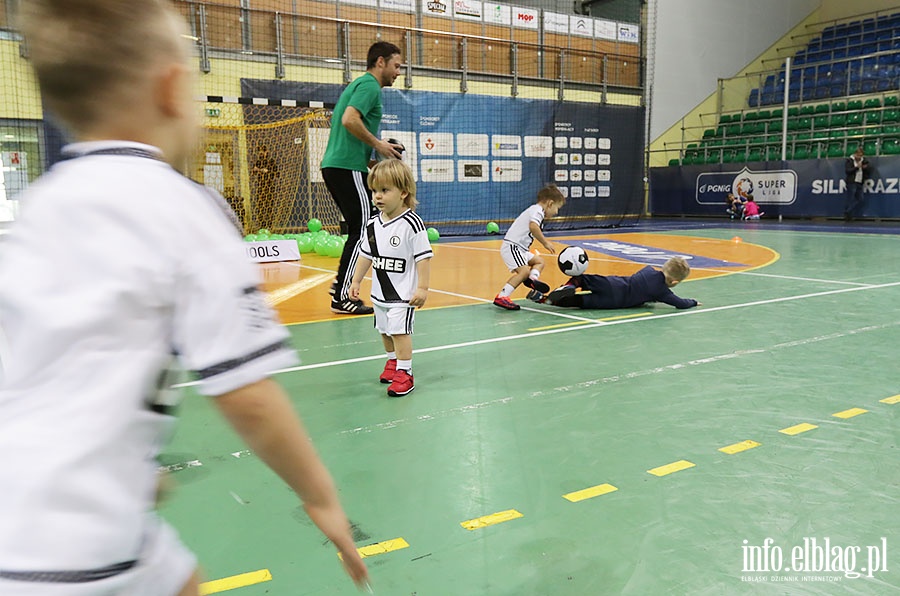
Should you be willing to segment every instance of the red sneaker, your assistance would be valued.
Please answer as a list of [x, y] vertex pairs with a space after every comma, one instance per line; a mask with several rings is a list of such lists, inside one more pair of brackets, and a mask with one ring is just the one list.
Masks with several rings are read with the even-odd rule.
[[519, 310], [520, 306], [512, 301], [509, 297], [497, 295], [493, 301], [493, 304], [507, 310]]
[[387, 394], [393, 397], [397, 397], [405, 395], [409, 393], [415, 388], [413, 376], [406, 371], [401, 369], [394, 372], [393, 380], [387, 390]]
[[397, 363], [397, 359], [387, 359], [384, 369], [380, 377], [380, 382], [386, 384], [391, 383], [394, 378], [396, 370]]

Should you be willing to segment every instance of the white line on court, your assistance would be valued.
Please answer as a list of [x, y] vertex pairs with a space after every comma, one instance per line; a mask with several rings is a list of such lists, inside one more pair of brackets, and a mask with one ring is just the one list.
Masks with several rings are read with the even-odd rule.
[[[839, 294], [900, 286], [900, 281], [872, 286], [845, 288], [820, 292], [707, 308], [697, 308], [644, 317], [611, 321], [599, 321], [595, 319], [584, 325], [567, 327], [501, 337], [497, 337], [416, 349], [417, 354], [442, 351], [466, 347], [511, 341], [561, 333], [577, 332], [595, 327], [632, 324], [638, 324], [646, 321], [673, 317], [698, 315], [708, 313], [778, 303]], [[383, 359], [385, 354], [380, 353], [375, 355], [303, 365], [272, 371], [271, 374], [280, 374]], [[198, 380], [172, 386], [176, 388], [198, 385]], [[538, 310], [543, 314], [546, 310]]]

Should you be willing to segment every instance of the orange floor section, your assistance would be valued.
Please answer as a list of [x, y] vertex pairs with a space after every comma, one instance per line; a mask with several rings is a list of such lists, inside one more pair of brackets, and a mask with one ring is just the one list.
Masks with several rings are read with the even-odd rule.
[[[498, 252], [503, 239], [494, 238], [480, 241], [458, 242], [442, 241], [434, 244], [429, 297], [425, 308], [446, 307], [491, 301], [510, 275]], [[308, 253], [298, 262], [268, 263], [261, 266], [270, 303], [275, 307], [284, 323], [295, 324], [348, 317], [331, 313], [328, 291], [339, 259]], [[607, 235], [575, 235], [553, 239], [558, 251], [570, 240], [611, 240], [745, 264], [741, 270], [756, 268], [772, 261], [778, 256], [769, 248], [737, 241], [661, 234], [619, 233]], [[590, 263], [588, 273], [607, 275], [630, 275], [645, 265], [625, 258], [589, 251]], [[553, 288], [561, 284], [567, 279], [557, 268], [554, 255], [544, 255], [548, 263], [541, 278]], [[724, 275], [723, 271], [694, 268], [690, 279], [699, 279]], [[514, 299], [525, 298], [527, 288], [519, 287], [513, 295]], [[370, 286], [367, 279], [362, 286], [364, 299], [367, 303]], [[543, 247], [535, 243], [531, 249], [543, 253]]]

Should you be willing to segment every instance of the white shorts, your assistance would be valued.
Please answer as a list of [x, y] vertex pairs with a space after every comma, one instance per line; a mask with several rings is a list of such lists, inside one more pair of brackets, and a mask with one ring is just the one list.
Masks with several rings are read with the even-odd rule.
[[406, 306], [392, 307], [386, 307], [373, 303], [375, 327], [380, 333], [390, 336], [399, 335], [412, 335], [413, 331], [414, 323], [415, 308]]
[[0, 594], [7, 596], [174, 596], [180, 592], [197, 568], [197, 558], [181, 542], [175, 530], [154, 514], [149, 514], [147, 535], [137, 565], [126, 571], [101, 580], [72, 583], [64, 583], [15, 580], [0, 578]]
[[500, 250], [501, 256], [505, 264], [510, 271], [514, 271], [520, 267], [529, 265], [529, 263], [536, 255], [524, 249], [520, 246], [511, 242], [503, 241]]

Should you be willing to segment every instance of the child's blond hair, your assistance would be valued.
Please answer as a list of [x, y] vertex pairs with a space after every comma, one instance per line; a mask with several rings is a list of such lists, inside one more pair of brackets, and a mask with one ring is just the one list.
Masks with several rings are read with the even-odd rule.
[[675, 281], [680, 282], [687, 278], [690, 274], [690, 267], [687, 262], [683, 257], [671, 257], [663, 266], [662, 270], [665, 276], [670, 279]]
[[566, 202], [566, 198], [562, 193], [557, 186], [553, 184], [549, 184], [538, 191], [536, 203], [546, 203], [557, 204], [561, 206]]
[[411, 170], [404, 161], [396, 159], [388, 159], [379, 162], [369, 171], [367, 182], [370, 189], [374, 190], [379, 187], [392, 186], [407, 194], [404, 200], [404, 205], [414, 211], [418, 203], [416, 196], [416, 184]]
[[127, 106], [127, 99], [139, 82], [152, 75], [154, 65], [175, 57], [187, 56], [187, 46], [172, 35], [172, 26], [179, 18], [168, 2], [161, 0], [30, 0], [21, 3], [21, 27], [28, 43], [29, 55], [47, 106], [76, 134], [91, 130], [110, 112], [118, 113]]

